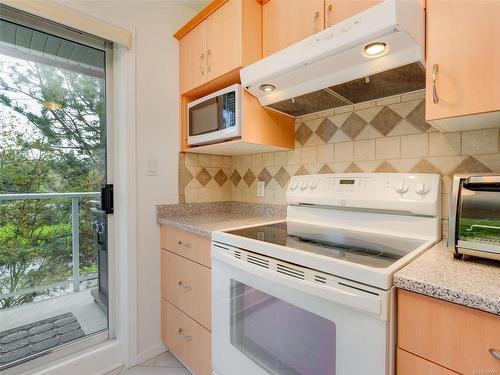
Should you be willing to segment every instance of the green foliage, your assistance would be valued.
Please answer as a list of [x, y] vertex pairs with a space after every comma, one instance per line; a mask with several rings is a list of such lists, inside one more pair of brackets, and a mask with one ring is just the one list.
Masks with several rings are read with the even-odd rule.
[[[54, 192], [74, 192], [97, 191], [105, 178], [105, 121], [104, 80], [50, 66], [0, 56], [0, 194]], [[71, 201], [63, 199], [39, 200], [0, 201], [0, 296], [64, 280], [71, 275], [72, 250], [71, 217]], [[95, 270], [96, 262], [93, 232], [90, 228], [90, 203], [88, 199], [80, 199], [80, 257], [81, 269], [87, 271]], [[0, 299], [0, 309], [8, 308], [35, 300], [42, 292], [33, 292]], [[47, 101], [62, 104], [61, 108], [46, 106]]]

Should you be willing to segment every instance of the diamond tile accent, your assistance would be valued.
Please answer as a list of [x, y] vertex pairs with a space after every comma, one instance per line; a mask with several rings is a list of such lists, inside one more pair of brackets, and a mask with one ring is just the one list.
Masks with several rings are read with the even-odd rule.
[[270, 181], [272, 180], [272, 176], [268, 170], [268, 169], [264, 167], [258, 176], [258, 180], [260, 181], [264, 181], [265, 182], [265, 186], [267, 186]]
[[191, 173], [185, 166], [186, 165], [182, 165], [180, 168], [179, 175], [179, 185], [185, 187], [194, 177]]
[[453, 169], [453, 171], [449, 173], [452, 175], [458, 173], [466, 173], [475, 172], [479, 173], [486, 172], [492, 172], [492, 170], [483, 164], [475, 158], [471, 156], [469, 156]]
[[363, 172], [361, 168], [354, 163], [352, 163], [346, 168], [345, 172], [352, 173], [356, 173]]
[[236, 169], [234, 169], [230, 177], [231, 182], [232, 182], [235, 187], [238, 186], [238, 185], [242, 178], [241, 177], [241, 176]]
[[213, 176], [214, 179], [221, 188], [228, 179], [227, 175], [226, 175], [222, 169], [219, 169], [217, 173]]
[[413, 166], [410, 170], [411, 173], [433, 173], [442, 175], [442, 172], [436, 167], [427, 160], [425, 159], [420, 160], [415, 166]]
[[252, 184], [256, 179], [256, 178], [254, 174], [249, 168], [244, 175], [243, 178], [243, 179], [249, 188]]
[[274, 178], [281, 188], [284, 188], [287, 184], [290, 179], [290, 176], [284, 167], [281, 167], [278, 171], [274, 177]]
[[196, 176], [196, 178], [200, 184], [204, 187], [209, 183], [212, 178], [212, 177], [205, 168], [202, 168], [198, 173]]
[[425, 120], [425, 100], [423, 100], [405, 117], [408, 122], [409, 122], [417, 128], [423, 132], [425, 132], [431, 128], [431, 127]]
[[388, 106], [384, 106], [376, 116], [372, 119], [371, 124], [377, 130], [384, 135], [387, 135], [402, 119], [402, 117], [390, 108]]
[[385, 161], [379, 165], [375, 171], [375, 172], [388, 173], [394, 173], [398, 171], [391, 165], [391, 164], [386, 161]]
[[359, 134], [365, 127], [368, 123], [353, 111], [347, 118], [341, 126], [341, 130], [352, 139], [356, 138]]
[[336, 125], [330, 120], [327, 118], [325, 118], [316, 130], [316, 134], [327, 144], [338, 129]]
[[334, 171], [326, 164], [324, 164], [318, 172], [318, 174], [325, 174], [334, 173]]
[[308, 175], [311, 173], [303, 166], [301, 166], [296, 172], [295, 175], [297, 176], [304, 175]]
[[301, 124], [296, 131], [295, 136], [297, 141], [302, 145], [304, 145], [309, 139], [313, 133], [311, 129], [304, 123], [302, 122]]

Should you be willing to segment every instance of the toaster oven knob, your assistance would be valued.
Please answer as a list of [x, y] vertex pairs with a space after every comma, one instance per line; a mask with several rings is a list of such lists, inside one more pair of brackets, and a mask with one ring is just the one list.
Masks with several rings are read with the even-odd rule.
[[401, 181], [397, 183], [396, 182], [395, 188], [396, 192], [402, 194], [407, 192], [408, 190], [408, 185], [405, 181]]
[[428, 193], [429, 192], [429, 188], [428, 184], [424, 183], [418, 183], [416, 187], [416, 193], [420, 195], [424, 195]]

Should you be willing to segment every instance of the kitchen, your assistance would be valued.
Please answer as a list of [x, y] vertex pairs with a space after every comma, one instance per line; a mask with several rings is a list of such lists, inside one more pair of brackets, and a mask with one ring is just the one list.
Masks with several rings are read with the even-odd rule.
[[[248, 375], [281, 374], [500, 374], [500, 251], [498, 225], [500, 206], [500, 109], [498, 41], [499, 1], [226, 0], [173, 2], [124, 2], [120, 14], [112, 1], [20, 2], [2, 1], [7, 9], [31, 14], [113, 41], [112, 68], [106, 67], [107, 86], [113, 98], [109, 112], [108, 187], [101, 191], [101, 210], [107, 214], [107, 270], [99, 263], [97, 289], [109, 280], [107, 341], [70, 352], [78, 340], [44, 353], [3, 363], [7, 374], [35, 373]], [[0, 353], [20, 354], [3, 348], [26, 339], [10, 339], [20, 328], [0, 329]], [[2, 20], [32, 29], [2, 8]], [[7, 323], [22, 307], [1, 311]], [[97, 338], [85, 331], [84, 320], [74, 313], [88, 340]], [[169, 49], [153, 59], [165, 39]]]

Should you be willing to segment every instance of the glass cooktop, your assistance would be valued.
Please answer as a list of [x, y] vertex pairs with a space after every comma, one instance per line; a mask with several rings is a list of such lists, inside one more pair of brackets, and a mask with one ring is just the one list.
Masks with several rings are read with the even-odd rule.
[[413, 250], [424, 244], [427, 241], [416, 239], [362, 232], [294, 222], [289, 221], [240, 229], [226, 232], [231, 234], [299, 250], [378, 268], [386, 268]]

